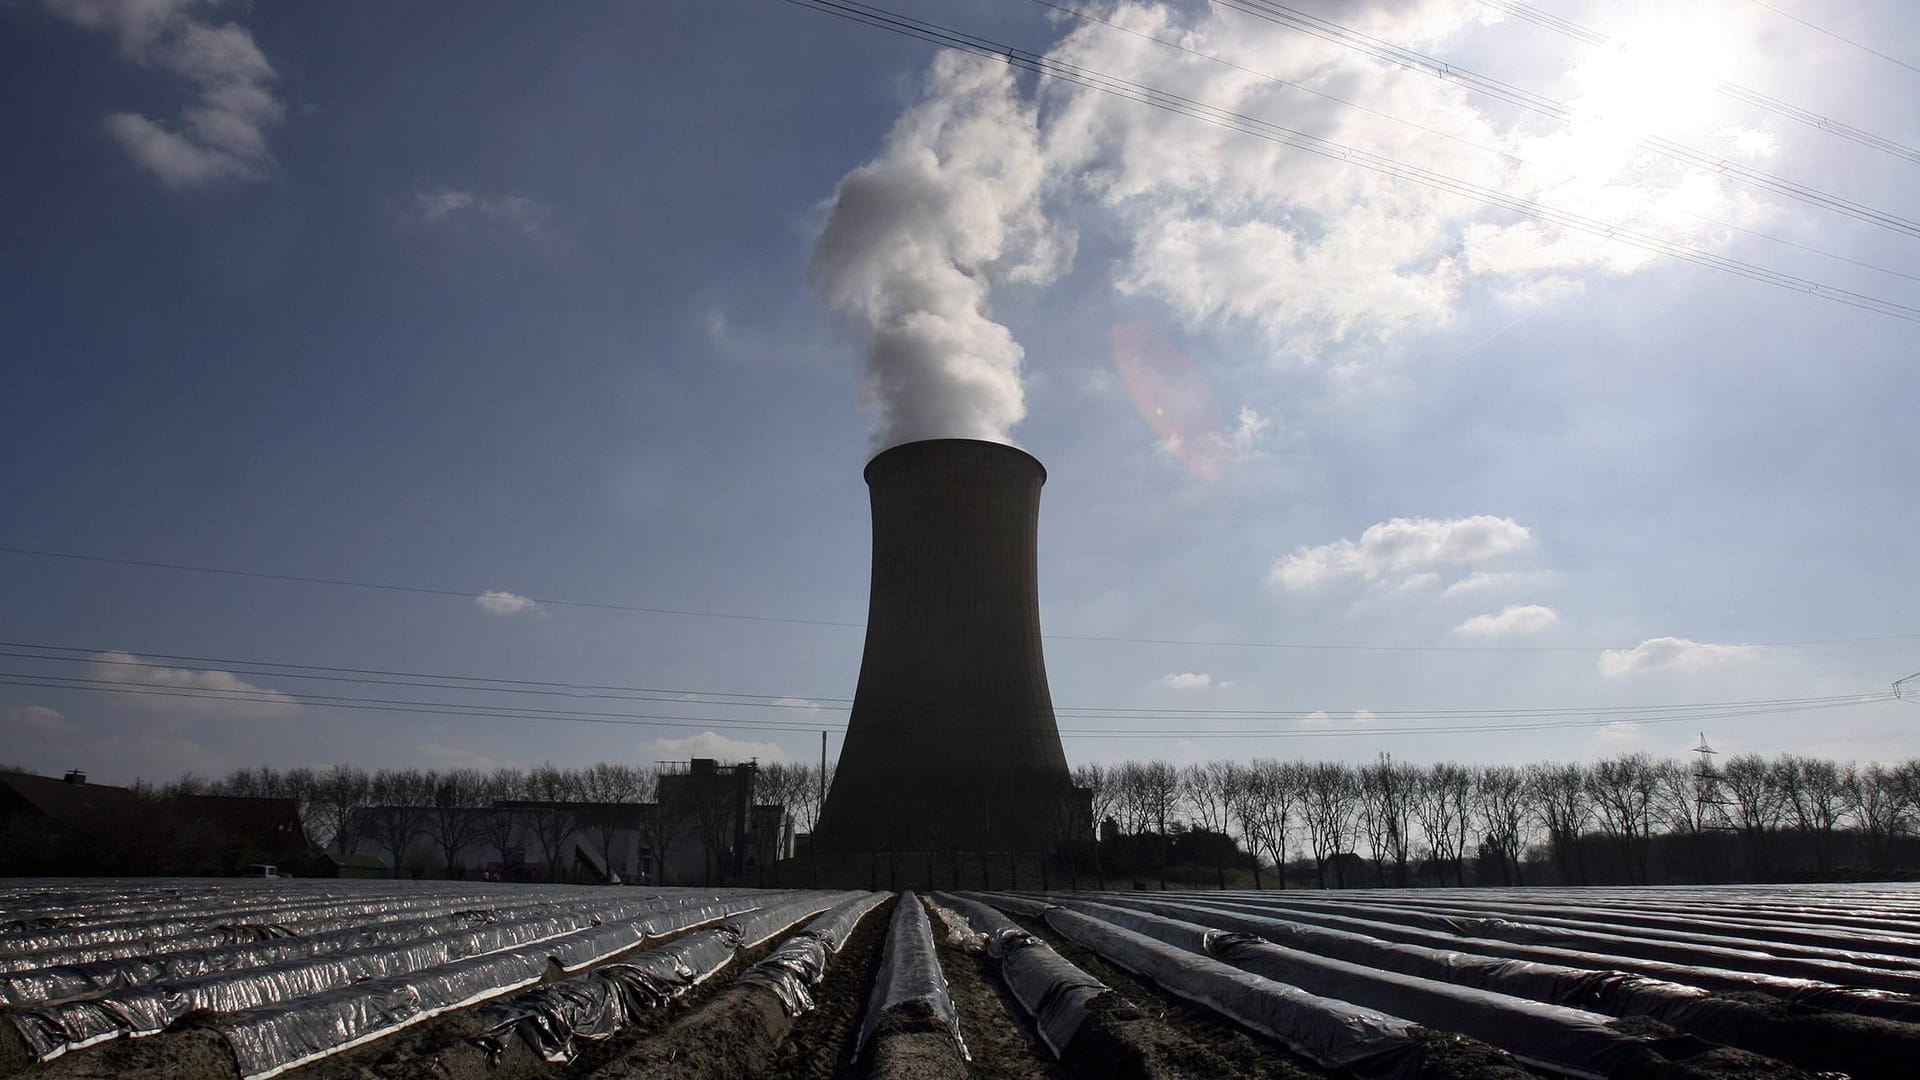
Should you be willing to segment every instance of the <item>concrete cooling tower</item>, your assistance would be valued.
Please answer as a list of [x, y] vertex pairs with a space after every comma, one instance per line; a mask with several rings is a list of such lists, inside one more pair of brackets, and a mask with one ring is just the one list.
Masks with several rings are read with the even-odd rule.
[[1008, 445], [974, 440], [940, 439], [901, 444], [877, 455], [865, 468], [873, 522], [871, 592], [865, 649], [848, 730], [814, 843], [820, 853], [974, 851], [1047, 852], [1067, 837], [1071, 782], [1050, 699], [1038, 619], [1036, 551], [1038, 506], [1046, 471], [1034, 457]]

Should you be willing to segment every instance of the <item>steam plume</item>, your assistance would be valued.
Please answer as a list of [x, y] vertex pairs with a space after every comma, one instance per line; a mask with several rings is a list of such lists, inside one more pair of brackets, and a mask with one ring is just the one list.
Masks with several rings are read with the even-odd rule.
[[1010, 428], [1026, 415], [1020, 376], [1023, 350], [1006, 327], [990, 318], [987, 301], [994, 280], [1044, 283], [1057, 275], [1072, 257], [1072, 237], [1049, 228], [1039, 205], [1044, 169], [1035, 115], [1021, 103], [1011, 70], [971, 58], [943, 54], [932, 63], [924, 97], [897, 120], [879, 156], [843, 178], [814, 253], [809, 279], [828, 305], [857, 322], [869, 335], [864, 403], [878, 415], [877, 447], [926, 438], [959, 437], [1008, 442]]

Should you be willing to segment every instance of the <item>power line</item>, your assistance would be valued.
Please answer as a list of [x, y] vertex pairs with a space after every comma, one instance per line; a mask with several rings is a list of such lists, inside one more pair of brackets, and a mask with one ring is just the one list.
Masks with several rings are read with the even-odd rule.
[[[844, 733], [845, 725], [743, 720], [738, 718], [532, 709], [507, 709], [453, 702], [399, 700], [337, 695], [298, 695], [275, 691], [227, 690], [208, 688], [134, 686], [112, 681], [0, 672], [0, 686], [63, 690], [273, 706], [297, 703], [328, 709], [439, 716], [453, 719], [572, 723], [645, 727], [702, 728], [808, 733], [824, 729]], [[1159, 730], [1060, 728], [1062, 738], [1162, 739], [1265, 738], [1334, 738], [1372, 736], [1455, 735], [1694, 722], [1701, 718], [1693, 715], [1601, 717], [1587, 720], [1532, 720], [1465, 725], [1379, 726], [1368, 724], [1341, 728], [1229, 729], [1184, 727]], [[1892, 696], [1883, 693], [1823, 705], [1784, 707], [1715, 714], [1715, 718], [1745, 718], [1837, 709], [1878, 703]], [[975, 722], [944, 729], [989, 739], [1003, 729], [1025, 737], [1026, 726], [1002, 729]]]
[[1920, 73], [1920, 68], [1814, 23], [1761, 0], [1749, 0], [1754, 4], [1821, 34], [1913, 72]]
[[[1574, 110], [1566, 104], [1440, 59], [1412, 50], [1269, 0], [1214, 0], [1222, 6], [1335, 43], [1393, 65], [1443, 81], [1452, 82], [1566, 124], [1578, 119]], [[1920, 238], [1920, 221], [1870, 207], [1820, 189], [1742, 165], [1659, 136], [1647, 135], [1637, 145], [1674, 160], [1734, 177], [1752, 185], [1883, 228]]]
[[[1646, 645], [1414, 645], [1213, 640], [1047, 633], [1041, 635], [1045, 640], [1165, 646], [1347, 652], [1416, 653], [1590, 653], [1632, 650]], [[472, 600], [483, 594], [473, 591], [128, 558], [115, 557], [0, 545], [0, 553], [90, 563], [175, 571]], [[523, 597], [538, 605], [582, 608], [657, 615], [838, 628], [865, 629], [865, 623], [708, 611], [609, 602]], [[1920, 633], [1728, 643], [1687, 642], [1653, 646], [1659, 650], [1793, 648], [1920, 640]]]
[[[259, 571], [160, 561], [101, 556], [23, 547], [0, 546], [0, 553], [76, 561], [300, 583], [355, 588], [456, 598], [472, 601], [482, 598], [481, 592], [306, 575]], [[705, 611], [607, 602], [535, 597], [520, 597], [539, 605], [569, 607], [684, 617], [864, 629], [865, 623]]]
[[[553, 696], [622, 701], [671, 702], [814, 711], [845, 711], [853, 699], [808, 695], [619, 686], [375, 669], [362, 669], [221, 657], [192, 657], [147, 652], [148, 661], [110, 651], [42, 644], [0, 642], [0, 650], [35, 650], [39, 651], [0, 651], [0, 658], [77, 663], [107, 667], [341, 682], [356, 684], [533, 696]], [[1820, 707], [1857, 702], [1874, 694], [1867, 693], [1707, 702], [1507, 708], [1319, 709], [1162, 709], [1128, 706], [1056, 706], [1054, 711], [1073, 719], [1107, 720], [1216, 718], [1251, 720], [1327, 720], [1341, 713], [1392, 720], [1522, 719], [1576, 715], [1615, 716], [1655, 713], [1683, 713], [1705, 717], [1756, 709]], [[868, 703], [883, 708], [926, 709], [926, 702]], [[981, 713], [1012, 715], [1006, 711], [947, 709], [948, 714]], [[278, 694], [282, 691], [255, 688], [232, 693]], [[125, 680], [91, 680], [125, 685]], [[23, 677], [62, 677], [19, 674]]]
[[[954, 50], [974, 54], [1055, 79], [1322, 156], [1672, 258], [1911, 322], [1920, 322], [1920, 308], [1838, 288], [1553, 207], [1288, 128], [1254, 117], [1025, 51], [1015, 47], [850, 0], [786, 0], [792, 4]], [[1709, 163], [1719, 171], [1731, 171], [1732, 165]], [[1911, 223], [1915, 234], [1920, 236], [1920, 223]]]
[[[1219, 55], [1129, 27], [1089, 11], [1050, 0], [1030, 0], [1030, 2], [1090, 23], [1247, 74], [1271, 83], [1369, 114], [1489, 154], [1515, 165], [1545, 167], [1545, 163], [1470, 139], [1238, 63]], [[1678, 213], [1702, 222], [1843, 263], [1911, 281], [1920, 282], [1920, 274], [1914, 274], [1843, 255], [1697, 212], [1679, 209]]]
[[[1882, 152], [1920, 164], [1920, 150], [1911, 147], [1724, 80], [1717, 80], [1714, 88], [1723, 95]], [[1475, 0], [1482, 5], [1522, 19], [1582, 42], [1632, 51], [1625, 42], [1561, 17], [1513, 0]]]

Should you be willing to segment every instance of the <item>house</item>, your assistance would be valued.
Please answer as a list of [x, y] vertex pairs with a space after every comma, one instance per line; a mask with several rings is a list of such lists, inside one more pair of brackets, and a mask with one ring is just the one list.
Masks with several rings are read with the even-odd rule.
[[225, 869], [259, 863], [298, 868], [308, 865], [313, 854], [295, 800], [289, 798], [207, 795], [181, 795], [174, 801], [181, 818], [199, 825], [213, 836], [217, 848], [209, 853], [214, 862], [209, 872], [230, 872]]
[[387, 863], [374, 855], [346, 854], [328, 851], [322, 854], [318, 862], [320, 875], [338, 878], [389, 878], [391, 874]]
[[44, 874], [145, 874], [228, 875], [254, 863], [272, 863], [297, 869], [306, 866], [312, 853], [294, 800], [194, 795], [167, 796], [149, 791], [90, 782], [85, 772], [74, 769], [59, 779], [28, 774], [0, 774], [0, 865], [12, 872]]
[[757, 765], [721, 765], [712, 759], [696, 759], [662, 775], [656, 802], [604, 802], [577, 800], [498, 800], [486, 807], [368, 807], [353, 812], [347, 831], [349, 852], [375, 851], [398, 863], [402, 876], [487, 876], [507, 880], [568, 880], [582, 882], [684, 884], [748, 880], [776, 859], [791, 856], [792, 844], [783, 807], [753, 803]]

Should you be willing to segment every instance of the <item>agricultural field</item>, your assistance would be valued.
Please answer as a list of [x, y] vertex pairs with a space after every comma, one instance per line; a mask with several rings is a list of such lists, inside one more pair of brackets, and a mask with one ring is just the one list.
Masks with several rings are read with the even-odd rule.
[[891, 1077], [1148, 1078], [1243, 1076], [1446, 1080], [1569, 1076], [1657, 1080], [1910, 1076], [1920, 1058], [1920, 890], [1891, 886], [1053, 893], [1035, 894], [545, 886], [427, 882], [33, 880], [0, 888], [0, 1077], [229, 1080], [387, 1078]]

